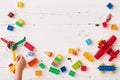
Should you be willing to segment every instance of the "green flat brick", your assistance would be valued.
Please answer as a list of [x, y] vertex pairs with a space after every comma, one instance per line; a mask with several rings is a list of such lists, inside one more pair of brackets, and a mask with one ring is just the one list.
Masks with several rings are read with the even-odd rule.
[[54, 59], [59, 62], [61, 62], [59, 61], [62, 60], [57, 57]]
[[60, 70], [56, 68], [50, 67], [49, 70], [49, 72], [51, 72], [58, 75], [60, 72]]
[[23, 25], [21, 23], [17, 21], [16, 24], [17, 26], [21, 27]]
[[45, 65], [42, 63], [40, 63], [39, 66], [40, 67], [43, 69], [45, 68]]
[[69, 71], [69, 75], [73, 77], [74, 75], [75, 77], [75, 72], [71, 70]]

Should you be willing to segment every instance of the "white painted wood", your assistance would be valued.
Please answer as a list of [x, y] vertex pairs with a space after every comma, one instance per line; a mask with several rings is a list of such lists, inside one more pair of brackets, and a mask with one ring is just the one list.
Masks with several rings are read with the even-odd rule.
[[[25, 37], [27, 38], [27, 41], [34, 45], [36, 49], [35, 53], [35, 57], [38, 57], [41, 62], [42, 59], [45, 64], [46, 64], [46, 69], [41, 70], [43, 72], [41, 77], [35, 77], [34, 72], [35, 69], [41, 69], [37, 66], [36, 66], [32, 68], [27, 67], [24, 71], [23, 76], [23, 80], [114, 80], [112, 79], [117, 80], [120, 78], [119, 75], [120, 74], [119, 70], [120, 56], [118, 56], [118, 58], [113, 61], [117, 67], [117, 71], [112, 75], [107, 72], [105, 74], [101, 75], [97, 69], [98, 65], [99, 67], [99, 62], [104, 62], [105, 64], [109, 64], [108, 60], [109, 56], [107, 55], [103, 56], [100, 60], [95, 60], [95, 61], [91, 63], [86, 60], [82, 55], [84, 51], [89, 51], [93, 56], [97, 50], [97, 40], [100, 39], [107, 39], [112, 35], [116, 35], [117, 39], [113, 47], [113, 48], [118, 49], [120, 48], [120, 36], [119, 38], [120, 30], [119, 32], [120, 20], [119, 16], [120, 12], [120, 6], [119, 8], [120, 2], [120, 0], [66, 0], [20, 0], [24, 2], [24, 7], [22, 8], [17, 8], [16, 3], [19, 0], [0, 0], [0, 37], [3, 37], [9, 40], [17, 41]], [[13, 74], [8, 72], [8, 64], [12, 62], [12, 59], [11, 54], [4, 43], [0, 41], [0, 80], [12, 80], [14, 75]], [[65, 65], [66, 66], [67, 66], [68, 71], [65, 73], [60, 73], [60, 75], [55, 75], [53, 74], [48, 72], [49, 67], [55, 56], [57, 53], [61, 53], [63, 56], [63, 60], [60, 65], [61, 66]], [[83, 63], [85, 65], [88, 67], [88, 71], [84, 72], [79, 71], [81, 70], [76, 70], [76, 76], [71, 78], [68, 74], [68, 72], [71, 68], [72, 70], [71, 65], [78, 59], [80, 59]], [[112, 31], [109, 26], [108, 28], [104, 29], [101, 24], [106, 18], [109, 13], [111, 13], [114, 15], [109, 23], [110, 24], [114, 23], [118, 25], [118, 30], [116, 31]], [[70, 47], [74, 48], [78, 47], [82, 49], [78, 55], [78, 56], [69, 55], [66, 50]], [[28, 51], [24, 46], [19, 46], [16, 53], [20, 53], [24, 55], [27, 61], [28, 61], [32, 58], [30, 57], [26, 57], [26, 55]], [[16, 26], [15, 23], [18, 18], [22, 18], [25, 22], [25, 23], [21, 28]], [[44, 51], [49, 51], [47, 50], [53, 51], [55, 55], [52, 58], [48, 58], [44, 53]], [[15, 26], [15, 30], [12, 32], [6, 30], [7, 24], [11, 24]], [[111, 10], [107, 9], [105, 5], [109, 2], [112, 2], [114, 6], [115, 7]], [[91, 38], [93, 42], [93, 44], [89, 46], [88, 47], [85, 43], [85, 39], [88, 39], [86, 38]], [[6, 15], [11, 11], [15, 13], [15, 17], [14, 18], [10, 18]], [[72, 62], [71, 62], [67, 60], [68, 56], [72, 58]], [[96, 28], [95, 24], [100, 24], [100, 26]]]

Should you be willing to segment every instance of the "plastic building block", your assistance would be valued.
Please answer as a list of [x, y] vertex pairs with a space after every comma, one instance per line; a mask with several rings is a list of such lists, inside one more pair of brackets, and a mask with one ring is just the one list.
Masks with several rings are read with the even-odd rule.
[[111, 47], [116, 40], [117, 39], [115, 35], [112, 35], [107, 41], [103, 40], [100, 42], [98, 48], [99, 46], [99, 49], [94, 56], [96, 59], [99, 59], [102, 55], [106, 53], [110, 56], [109, 61], [111, 61], [115, 58], [116, 58], [118, 54], [120, 51], [118, 50], [114, 51]]
[[20, 40], [17, 42], [16, 41], [16, 45], [18, 45], [24, 43], [26, 41], [26, 37], [24, 37], [24, 38]]
[[24, 21], [22, 19], [18, 19], [16, 22], [16, 25], [20, 27], [24, 24]]
[[99, 67], [98, 66], [99, 71], [103, 73], [105, 71], [110, 71], [110, 74], [112, 72], [113, 73], [116, 69], [116, 67], [112, 64], [108, 65], [104, 65], [102, 62]]
[[68, 48], [68, 53], [70, 54], [77, 55], [80, 50], [80, 48], [75, 48], [77, 49], [72, 48]]
[[43, 69], [45, 68], [45, 65], [42, 63], [40, 63], [39, 66], [40, 67]]
[[112, 3], [108, 3], [107, 6], [108, 9], [112, 9], [113, 8], [113, 4]]
[[117, 30], [117, 25], [115, 24], [111, 24], [111, 30]]
[[74, 53], [74, 49], [73, 48], [69, 48], [68, 51], [68, 53], [71, 53], [69, 54]]
[[15, 73], [16, 68], [14, 64], [12, 63], [11, 63], [7, 66], [9, 67], [9, 71]]
[[77, 60], [72, 66], [72, 68], [76, 70], [78, 68], [82, 65], [82, 62], [79, 60]]
[[106, 18], [106, 22], [109, 22], [111, 20], [112, 14], [108, 14], [108, 17]]
[[31, 44], [27, 42], [26, 43], [25, 41], [24, 46], [30, 50], [31, 51], [35, 50], [34, 49], [34, 46]]
[[8, 16], [11, 18], [15, 15], [13, 14], [15, 13], [9, 12]]
[[5, 39], [5, 38], [1, 38], [2, 41], [7, 44], [10, 42]]
[[64, 66], [63, 66], [59, 69], [63, 72], [67, 71], [66, 67]]
[[56, 68], [52, 67], [50, 67], [49, 70], [49, 72], [53, 73], [58, 75], [60, 72], [60, 70]]
[[7, 30], [12, 31], [13, 31], [14, 27], [10, 25], [8, 25]]
[[107, 22], [103, 22], [102, 24], [105, 29], [108, 25]]
[[88, 45], [92, 44], [92, 43], [91, 39], [87, 39], [86, 41], [85, 39], [86, 44]]
[[81, 67], [81, 71], [86, 71], [87, 69], [87, 67], [83, 65]]
[[33, 51], [29, 51], [28, 54], [29, 56], [33, 56], [34, 54], [34, 52]]
[[13, 61], [16, 61], [16, 51], [12, 50], [13, 49], [10, 49], [12, 54]]
[[37, 58], [36, 58], [32, 59], [32, 60], [28, 62], [29, 67], [31, 67], [38, 63], [39, 62]]
[[84, 52], [83, 56], [89, 61], [92, 62], [93, 60], [93, 59], [92, 55], [88, 52]]
[[42, 72], [41, 70], [35, 70], [35, 75], [37, 76], [41, 76]]
[[24, 6], [23, 2], [17, 2], [17, 6], [20, 8]]
[[62, 58], [62, 55], [60, 54], [58, 54], [55, 58], [51, 64], [56, 67], [56, 65], [57, 67], [60, 62]]
[[53, 52], [47, 51], [43, 53], [47, 54], [45, 55], [48, 55], [48, 57], [52, 57], [53, 56]]
[[75, 76], [75, 72], [72, 70], [70, 70], [69, 73], [70, 76], [74, 77]]

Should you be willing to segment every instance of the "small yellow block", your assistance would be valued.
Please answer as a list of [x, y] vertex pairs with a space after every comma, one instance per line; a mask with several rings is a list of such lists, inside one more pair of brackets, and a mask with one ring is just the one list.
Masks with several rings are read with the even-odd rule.
[[111, 24], [111, 30], [117, 30], [117, 25], [115, 24]]
[[74, 49], [72, 48], [68, 48], [68, 53], [74, 53]]
[[93, 58], [91, 54], [87, 52], [84, 52], [83, 56], [89, 61], [92, 62], [93, 60]]
[[18, 19], [18, 22], [22, 24], [25, 22], [21, 19]]
[[23, 2], [17, 2], [17, 6], [20, 8], [24, 6]]
[[36, 70], [35, 73], [36, 76], [40, 76], [42, 74], [41, 70]]

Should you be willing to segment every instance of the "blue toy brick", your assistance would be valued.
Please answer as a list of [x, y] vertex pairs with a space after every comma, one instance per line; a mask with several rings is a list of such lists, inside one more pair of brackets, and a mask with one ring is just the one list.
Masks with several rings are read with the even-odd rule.
[[114, 66], [100, 66], [97, 68], [101, 71], [112, 71], [116, 70], [116, 67]]
[[12, 25], [8, 25], [7, 30], [12, 31], [13, 31], [14, 27]]
[[63, 72], [67, 71], [66, 67], [64, 66], [59, 69]]
[[29, 52], [28, 53], [29, 56], [33, 56], [34, 54], [35, 53], [31, 51]]
[[93, 44], [92, 43], [91, 39], [88, 39], [85, 41], [87, 45]]
[[107, 6], [109, 9], [112, 9], [113, 5], [112, 3], [108, 3]]

